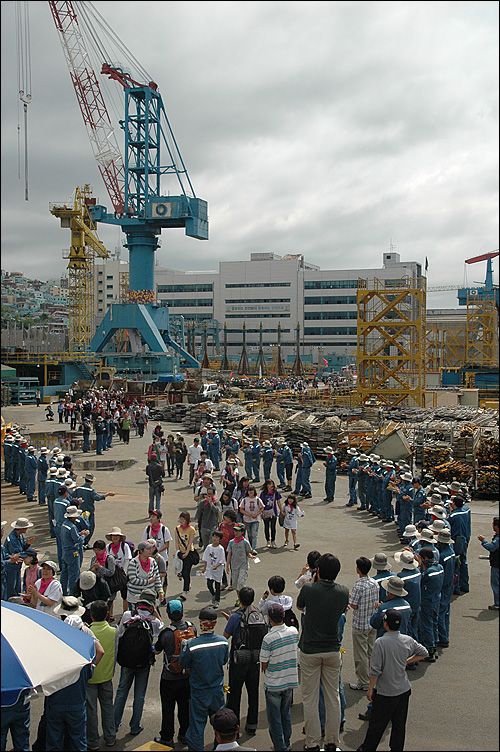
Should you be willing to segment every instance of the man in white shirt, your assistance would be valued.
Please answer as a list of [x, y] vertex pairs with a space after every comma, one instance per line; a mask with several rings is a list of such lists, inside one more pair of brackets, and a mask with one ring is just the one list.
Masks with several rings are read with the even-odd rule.
[[199, 443], [199, 439], [195, 438], [192, 445], [188, 447], [187, 457], [187, 461], [189, 468], [189, 484], [191, 485], [193, 482], [195, 467], [201, 458], [202, 448]]
[[199, 459], [195, 463], [195, 470], [197, 470], [200, 462], [204, 462], [206, 471], [211, 473], [214, 468], [213, 462], [208, 458], [207, 452], [202, 449]]

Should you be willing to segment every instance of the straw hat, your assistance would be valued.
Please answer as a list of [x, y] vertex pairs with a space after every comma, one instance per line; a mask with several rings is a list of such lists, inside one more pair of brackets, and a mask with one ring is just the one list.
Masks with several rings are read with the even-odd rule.
[[119, 535], [122, 541], [126, 541], [126, 535], [122, 533], [121, 529], [118, 527], [113, 527], [110, 532], [105, 535], [105, 538], [110, 541], [112, 540], [112, 536], [115, 535]]

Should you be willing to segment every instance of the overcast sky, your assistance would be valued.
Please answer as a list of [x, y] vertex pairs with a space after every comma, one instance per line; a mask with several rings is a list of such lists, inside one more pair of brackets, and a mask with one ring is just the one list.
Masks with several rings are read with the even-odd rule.
[[[246, 260], [251, 252], [303, 253], [307, 260], [326, 269], [379, 267], [391, 241], [403, 260], [429, 261], [428, 285], [464, 283], [464, 259], [498, 248], [498, 2], [95, 2], [96, 7], [158, 85], [196, 194], [210, 203], [210, 241], [186, 238], [182, 230], [164, 230], [158, 264], [183, 270], [216, 269], [220, 260]], [[31, 2], [32, 101], [29, 107], [29, 202], [24, 201], [24, 179], [18, 180], [18, 88], [14, 2], [2, 2], [2, 268], [42, 279], [65, 273], [61, 250], [70, 246], [70, 235], [48, 211], [49, 202], [68, 200], [77, 186], [90, 182], [99, 201], [112, 208], [97, 169], [47, 2]], [[118, 230], [100, 225], [99, 235], [110, 251], [121, 242]], [[433, 293], [427, 307], [456, 306], [455, 293]], [[467, 282], [484, 281], [485, 263], [467, 267]], [[119, 86], [111, 82], [118, 104], [122, 95]]]

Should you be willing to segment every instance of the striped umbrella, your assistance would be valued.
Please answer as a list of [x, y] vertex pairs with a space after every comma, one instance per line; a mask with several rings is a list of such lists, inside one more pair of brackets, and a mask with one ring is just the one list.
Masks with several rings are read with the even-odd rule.
[[11, 706], [16, 702], [23, 690], [40, 686], [45, 695], [49, 695], [77, 681], [82, 668], [93, 661], [95, 654], [94, 639], [87, 634], [46, 613], [22, 605], [1, 601], [1, 706]]

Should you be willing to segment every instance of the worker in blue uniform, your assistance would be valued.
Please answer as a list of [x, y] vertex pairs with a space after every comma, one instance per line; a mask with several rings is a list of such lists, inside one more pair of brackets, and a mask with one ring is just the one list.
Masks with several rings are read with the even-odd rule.
[[71, 504], [68, 488], [64, 483], [61, 483], [57, 490], [57, 495], [53, 505], [54, 513], [54, 531], [56, 539], [57, 556], [59, 567], [61, 570], [63, 566], [63, 556], [61, 540], [61, 528], [65, 518], [65, 514], [68, 508]]
[[225, 637], [214, 634], [217, 618], [217, 611], [211, 607], [205, 607], [199, 612], [200, 628], [199, 636], [188, 641], [181, 654], [179, 662], [183, 669], [190, 669], [190, 677], [189, 726], [186, 736], [189, 752], [197, 752], [204, 749], [204, 734], [207, 718], [224, 706], [224, 666], [229, 660], [229, 644]]
[[428, 506], [426, 493], [419, 478], [415, 477], [412, 481], [412, 486], [414, 491], [413, 502], [413, 522], [416, 526], [420, 520], [426, 519], [427, 510]]
[[347, 450], [347, 454], [350, 456], [349, 463], [341, 463], [348, 469], [349, 491], [349, 500], [346, 506], [351, 507], [357, 505], [357, 483], [359, 467], [358, 453], [356, 449], [351, 448]]
[[102, 416], [98, 415], [96, 421], [95, 425], [96, 437], [96, 455], [102, 455], [103, 453], [105, 438], [107, 431]]
[[228, 433], [225, 444], [226, 456], [226, 462], [232, 452], [237, 456], [240, 449], [240, 445], [238, 441], [235, 437]]
[[74, 521], [79, 515], [78, 507], [70, 505], [67, 508], [60, 531], [61, 540], [62, 558], [60, 565], [61, 570], [60, 581], [61, 587], [64, 595], [70, 595], [79, 579], [82, 560], [81, 556], [82, 548], [82, 540], [89, 535], [89, 530], [78, 531]]
[[358, 459], [359, 464], [358, 471], [358, 483], [357, 487], [359, 503], [357, 510], [359, 511], [368, 509], [367, 494], [369, 461], [368, 456], [364, 454], [359, 454]]
[[324, 500], [330, 503], [334, 501], [337, 475], [337, 459], [331, 446], [327, 446], [324, 450], [326, 454], [326, 461], [322, 464], [326, 467], [325, 482], [325, 492], [326, 496]]
[[88, 417], [84, 417], [82, 422], [83, 440], [83, 445], [82, 450], [84, 453], [88, 453], [90, 448], [90, 438], [91, 428], [90, 421]]
[[436, 546], [439, 552], [439, 561], [443, 568], [444, 573], [440, 601], [438, 616], [438, 640], [437, 645], [440, 647], [448, 647], [449, 643], [450, 615], [450, 605], [453, 592], [453, 587], [455, 572], [455, 563], [456, 557], [452, 546], [453, 542], [449, 530], [444, 530], [438, 532]]
[[368, 490], [369, 494], [369, 501], [368, 510], [374, 515], [379, 513], [378, 479], [381, 472], [381, 468], [379, 464], [380, 456], [373, 454], [370, 457], [369, 480]]
[[84, 477], [84, 484], [77, 487], [74, 491], [73, 498], [81, 498], [80, 507], [81, 511], [88, 511], [90, 514], [88, 524], [90, 533], [85, 548], [91, 548], [90, 541], [95, 528], [95, 502], [103, 500], [109, 496], [114, 496], [115, 492], [110, 491], [100, 495], [92, 486], [95, 476], [91, 473], [87, 473]]
[[[395, 477], [393, 461], [387, 460], [384, 467], [384, 471], [381, 477], [382, 485], [382, 512], [381, 512], [383, 520], [387, 522], [392, 522], [394, 519], [394, 513], [392, 499], [393, 495], [392, 484]], [[358, 480], [358, 488], [359, 486], [359, 478]]]
[[56, 477], [59, 470], [55, 467], [49, 467], [47, 479], [45, 486], [45, 491], [49, 524], [50, 537], [55, 538], [56, 536], [54, 528], [54, 504], [58, 489], [62, 481]]
[[[6, 592], [5, 599], [20, 595], [21, 589], [21, 574], [22, 562], [26, 555], [26, 550], [30, 548], [35, 540], [34, 536], [26, 538], [25, 535], [28, 529], [34, 526], [27, 518], [20, 518], [10, 525], [14, 528], [7, 538], [3, 548], [4, 560], [5, 584]], [[17, 557], [13, 556], [16, 554], [20, 555]]]
[[270, 441], [265, 440], [262, 445], [261, 455], [262, 459], [264, 476], [264, 481], [269, 480], [271, 476], [271, 470], [273, 462], [274, 457], [274, 453]]
[[208, 454], [208, 442], [209, 436], [206, 428], [204, 428], [200, 430], [200, 434], [201, 438], [200, 440], [201, 444], [203, 450], [207, 452], [207, 456]]
[[425, 646], [429, 653], [429, 657], [424, 660], [428, 662], [436, 662], [436, 644], [438, 640], [438, 620], [440, 600], [444, 576], [443, 566], [435, 559], [432, 549], [423, 547], [417, 554], [417, 558], [421, 563], [421, 603], [419, 627], [419, 642]]
[[[419, 540], [419, 544], [415, 548], [415, 554], [419, 553], [422, 548], [430, 548], [436, 561], [439, 561], [439, 551], [436, 545], [436, 538], [432, 530], [429, 528], [428, 523], [421, 523], [416, 535]], [[421, 526], [425, 524], [425, 528]]]
[[459, 557], [458, 578], [454, 585], [454, 593], [456, 594], [469, 592], [469, 575], [467, 559], [467, 551], [471, 536], [471, 513], [461, 496], [455, 495], [450, 502], [450, 512], [448, 519], [451, 529], [451, 534], [454, 541], [453, 547], [456, 555]]
[[371, 627], [377, 630], [377, 638], [382, 637], [386, 631], [384, 626], [383, 619], [384, 613], [389, 609], [396, 609], [401, 617], [401, 625], [400, 630], [401, 634], [410, 635], [409, 628], [412, 610], [410, 605], [406, 598], [408, 594], [401, 579], [395, 575], [384, 581], [382, 586], [386, 593], [386, 600], [380, 603], [373, 614], [370, 620]]
[[216, 428], [212, 428], [208, 440], [208, 452], [209, 458], [212, 462], [216, 471], [220, 470], [220, 437], [218, 433]]
[[419, 567], [419, 563], [413, 553], [407, 550], [403, 550], [394, 554], [394, 558], [402, 567], [401, 571], [396, 574], [401, 579], [407, 592], [405, 598], [410, 605], [411, 609], [411, 614], [407, 633], [417, 641], [418, 635], [418, 628], [421, 599], [421, 573]]
[[42, 447], [37, 462], [38, 488], [38, 505], [46, 505], [46, 485], [48, 477], [49, 465], [47, 459], [48, 451], [47, 447]]
[[19, 487], [19, 468], [20, 456], [21, 436], [18, 434], [14, 436], [12, 459], [12, 485]]
[[286, 486], [285, 479], [285, 474], [284, 451], [284, 444], [283, 440], [278, 439], [275, 447], [273, 451], [274, 456], [276, 463], [276, 470], [278, 478], [278, 488], [282, 489]]
[[254, 436], [252, 439], [251, 451], [252, 465], [252, 470], [253, 478], [254, 482], [260, 482], [260, 474], [261, 452], [261, 446], [258, 437]]
[[412, 524], [413, 516], [413, 502], [414, 492], [412, 484], [412, 477], [410, 473], [403, 473], [400, 477], [400, 482], [398, 487], [397, 502], [399, 510], [398, 515], [398, 523], [401, 535], [404, 533], [404, 530], [407, 525]]
[[27, 454], [27, 449], [28, 445], [26, 440], [23, 437], [20, 441], [20, 444], [18, 452], [19, 454], [19, 483], [18, 481], [20, 495], [26, 495], [27, 487], [25, 471], [26, 460]]
[[252, 474], [253, 470], [252, 461], [252, 446], [247, 440], [243, 440], [244, 445], [243, 448], [245, 475], [245, 476], [252, 480]]
[[29, 446], [28, 449], [25, 462], [26, 490], [27, 501], [35, 501], [35, 496], [37, 477], [38, 461], [35, 453], [37, 449], [33, 446]]
[[488, 606], [488, 610], [499, 610], [500, 606], [500, 589], [499, 564], [500, 518], [496, 515], [492, 521], [493, 537], [491, 542], [486, 541], [485, 535], [479, 535], [478, 539], [484, 549], [489, 552], [490, 576], [490, 582], [493, 595], [494, 603]]
[[312, 498], [312, 493], [310, 479], [311, 468], [316, 460], [314, 455], [307, 442], [304, 442], [301, 449], [302, 461], [302, 492], [305, 499]]
[[394, 571], [391, 570], [388, 558], [385, 553], [380, 552], [375, 554], [373, 559], [371, 560], [372, 566], [376, 571], [375, 574], [371, 575], [371, 578], [375, 580], [379, 586], [379, 601], [384, 602], [387, 600], [387, 592], [382, 586], [382, 582], [391, 577], [396, 576]]
[[5, 482], [12, 483], [12, 464], [13, 446], [14, 440], [13, 435], [7, 434], [5, 438], [3, 446], [4, 456], [4, 478]]

